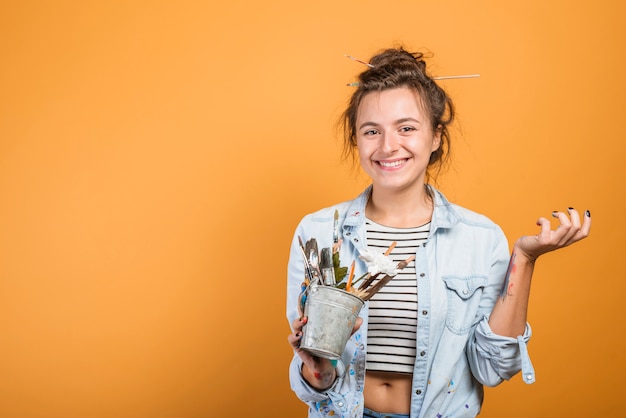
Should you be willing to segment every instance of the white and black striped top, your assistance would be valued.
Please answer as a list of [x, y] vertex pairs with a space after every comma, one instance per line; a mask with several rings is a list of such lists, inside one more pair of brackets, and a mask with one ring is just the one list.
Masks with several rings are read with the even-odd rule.
[[[416, 349], [417, 305], [417, 281], [414, 261], [401, 270], [393, 279], [371, 298], [369, 304], [367, 366], [367, 370], [407, 373], [413, 373]], [[427, 240], [430, 228], [430, 223], [414, 228], [393, 228], [378, 224], [366, 218], [366, 233], [368, 249], [384, 253], [395, 240], [397, 244], [389, 256], [395, 263], [402, 261], [415, 254], [419, 246]]]

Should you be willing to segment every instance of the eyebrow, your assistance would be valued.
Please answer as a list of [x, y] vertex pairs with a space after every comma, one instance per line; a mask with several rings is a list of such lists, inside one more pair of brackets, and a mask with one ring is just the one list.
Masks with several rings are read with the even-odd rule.
[[[423, 122], [411, 117], [405, 117], [407, 118], [402, 118], [395, 121], [395, 124], [401, 124], [407, 122], [412, 122], [420, 124]], [[379, 124], [374, 122], [369, 121], [362, 123], [359, 127], [359, 129], [363, 129], [364, 127], [371, 126], [376, 127], [380, 126]]]

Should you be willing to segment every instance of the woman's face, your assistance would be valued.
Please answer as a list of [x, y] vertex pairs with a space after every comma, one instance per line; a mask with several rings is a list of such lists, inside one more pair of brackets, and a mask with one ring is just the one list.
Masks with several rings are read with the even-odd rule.
[[423, 187], [426, 171], [431, 153], [440, 146], [440, 133], [432, 131], [429, 119], [420, 105], [417, 92], [408, 88], [398, 88], [377, 92], [371, 92], [364, 96], [358, 109], [356, 124], [357, 144], [361, 166], [372, 179], [375, 190], [402, 191], [412, 187]]

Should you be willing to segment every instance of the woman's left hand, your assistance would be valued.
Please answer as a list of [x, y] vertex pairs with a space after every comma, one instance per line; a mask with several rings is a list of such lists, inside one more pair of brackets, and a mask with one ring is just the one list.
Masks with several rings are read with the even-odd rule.
[[565, 247], [581, 240], [589, 235], [591, 224], [591, 219], [589, 211], [586, 211], [581, 222], [580, 214], [573, 208], [569, 208], [567, 213], [561, 212], [553, 212], [552, 216], [558, 219], [560, 224], [555, 230], [551, 229], [550, 221], [546, 218], [542, 217], [538, 219], [537, 225], [541, 227], [540, 231], [537, 235], [520, 237], [515, 244], [515, 251], [520, 254], [524, 255], [529, 261], [534, 262], [540, 255]]

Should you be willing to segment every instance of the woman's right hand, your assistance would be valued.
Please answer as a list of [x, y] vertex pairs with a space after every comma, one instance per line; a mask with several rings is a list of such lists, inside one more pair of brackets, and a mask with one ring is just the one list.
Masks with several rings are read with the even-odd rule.
[[[304, 316], [292, 322], [293, 333], [288, 336], [288, 341], [294, 350], [303, 361], [303, 366], [301, 371], [302, 375], [309, 385], [320, 391], [325, 390], [332, 386], [336, 378], [336, 372], [335, 367], [336, 363], [328, 359], [315, 356], [305, 350], [300, 349], [300, 345], [302, 337], [302, 328], [307, 322], [308, 318]], [[352, 332], [356, 332], [362, 323], [362, 319], [358, 317]]]
[[333, 383], [336, 377], [336, 373], [334, 365], [327, 359], [315, 356], [305, 350], [300, 349], [300, 345], [303, 333], [302, 330], [308, 318], [303, 316], [292, 323], [293, 333], [288, 336], [288, 340], [293, 349], [303, 361], [303, 366], [301, 371], [302, 375], [309, 385], [319, 390], [324, 390], [329, 388]]

